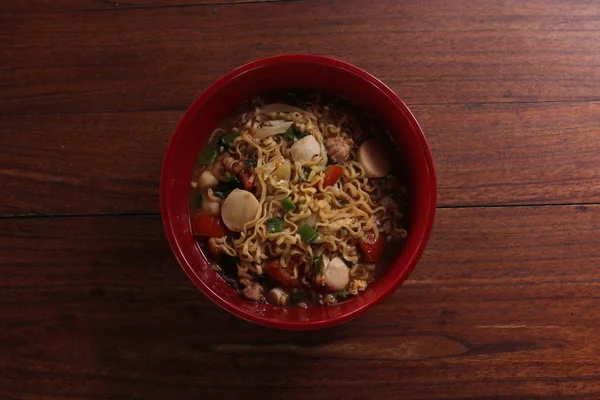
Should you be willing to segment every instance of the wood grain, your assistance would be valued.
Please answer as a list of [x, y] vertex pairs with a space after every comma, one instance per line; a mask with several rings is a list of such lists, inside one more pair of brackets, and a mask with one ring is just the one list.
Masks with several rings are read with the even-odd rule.
[[157, 8], [187, 6], [217, 6], [231, 4], [258, 3], [262, 3], [284, 1], [298, 1], [296, 0], [181, 0], [175, 1], [153, 0], [128, 0], [124, 1], [112, 0], [25, 0], [14, 1], [0, 2], [0, 13], [34, 13], [64, 11], [89, 11], [133, 9], [144, 8]]
[[157, 113], [89, 114], [0, 116], [0, 146], [3, 156], [0, 160], [0, 178], [7, 194], [0, 206], [0, 214], [20, 215], [43, 214], [106, 213], [141, 213], [159, 211], [158, 186], [162, 161], [168, 141], [180, 117], [181, 112]]
[[[597, 139], [600, 122], [600, 102], [586, 103], [557, 103], [415, 106], [413, 110], [424, 129], [432, 148], [439, 178], [439, 205], [446, 207], [498, 204], [600, 203], [600, 143]], [[3, 156], [0, 160], [0, 179], [8, 194], [0, 204], [0, 214], [8, 215], [100, 213], [158, 213], [158, 186], [162, 159], [169, 139], [181, 113], [168, 112], [54, 115], [50, 114], [0, 116], [0, 146]]]
[[525, 6], [517, 1], [464, 2], [458, 7], [442, 1], [420, 2], [371, 1], [349, 0], [345, 1], [310, 1], [222, 5], [215, 14], [212, 7], [177, 7], [88, 12], [8, 13], [0, 14], [0, 51], [3, 55], [0, 67], [0, 113], [115, 111], [180, 109], [188, 106], [197, 95], [220, 75], [247, 61], [279, 53], [313, 53], [342, 58], [370, 71], [387, 83], [409, 104], [547, 101], [580, 101], [597, 100], [600, 92], [600, 42], [595, 40], [600, 24], [600, 4], [592, 0], [575, 3], [536, 0]]
[[448, 399], [597, 398], [600, 394], [600, 323], [598, 319], [600, 236], [600, 206], [555, 206], [440, 210], [431, 244], [416, 271], [399, 292], [365, 316], [337, 328], [307, 333], [283, 332], [254, 326], [230, 316], [199, 294], [174, 261], [163, 236], [158, 217], [20, 218], [0, 222], [0, 306], [4, 313], [0, 323], [0, 397], [12, 399], [179, 399], [260, 396], [291, 399], [372, 398], [375, 393], [386, 398]]
[[[0, 352], [0, 400], [293, 399], [591, 399], [600, 399], [600, 203], [600, 164], [600, 40], [600, 4], [595, 0], [510, 0], [401, 2], [389, 0], [173, 0], [12, 0], [0, 2]], [[213, 80], [244, 62], [279, 53], [313, 53], [341, 58], [368, 70], [392, 87], [409, 105], [426, 132], [437, 165], [440, 207], [430, 245], [415, 272], [398, 292], [364, 316], [339, 327], [315, 332], [283, 332], [255, 326], [229, 315], [199, 293], [178, 266], [165, 240], [158, 212], [158, 182], [164, 150], [181, 113]]]

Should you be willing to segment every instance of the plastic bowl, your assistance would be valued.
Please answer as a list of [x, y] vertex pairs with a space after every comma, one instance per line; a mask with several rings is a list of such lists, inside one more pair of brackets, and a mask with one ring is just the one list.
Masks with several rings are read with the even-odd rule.
[[[393, 91], [375, 77], [353, 65], [334, 59], [310, 55], [282, 55], [255, 61], [237, 68], [216, 81], [196, 99], [178, 124], [168, 146], [164, 161], [160, 185], [161, 212], [166, 235], [177, 259], [188, 276], [203, 293], [220, 306], [238, 317], [261, 325], [283, 329], [303, 330], [335, 326], [363, 314], [394, 292], [411, 273], [424, 250], [432, 229], [436, 207], [436, 180], [433, 159], [422, 130], [408, 108]], [[191, 232], [189, 204], [191, 178], [196, 158], [212, 132], [226, 116], [244, 101], [265, 93], [284, 89], [308, 89], [340, 95], [371, 113], [386, 127], [401, 152], [400, 168], [406, 171], [409, 191], [408, 236], [397, 255], [379, 278], [369, 285], [367, 289], [351, 300], [332, 306], [310, 307], [306, 309], [295, 307], [284, 308], [245, 300], [212, 269]]]

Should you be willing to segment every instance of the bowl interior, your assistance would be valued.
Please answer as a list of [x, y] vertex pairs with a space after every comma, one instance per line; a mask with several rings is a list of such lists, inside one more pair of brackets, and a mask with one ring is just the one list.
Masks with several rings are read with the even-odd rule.
[[[257, 61], [239, 68], [224, 76], [205, 91], [188, 110], [177, 127], [170, 144], [165, 159], [161, 184], [161, 206], [166, 233], [177, 258], [188, 275], [203, 292], [218, 304], [242, 318], [264, 325], [292, 329], [305, 329], [335, 325], [362, 313], [388, 295], [410, 274], [423, 250], [431, 230], [435, 210], [436, 190], [435, 177], [430, 153], [421, 130], [411, 113], [392, 91], [375, 78], [360, 69], [339, 61], [315, 56], [281, 56]], [[308, 89], [340, 95], [371, 113], [386, 127], [398, 147], [402, 159], [397, 161], [406, 172], [409, 190], [408, 237], [398, 255], [379, 278], [368, 286], [367, 290], [352, 300], [334, 306], [303, 308], [283, 308], [244, 300], [211, 268], [191, 232], [189, 208], [190, 182], [196, 158], [212, 132], [226, 116], [244, 101], [266, 93], [285, 89]]]

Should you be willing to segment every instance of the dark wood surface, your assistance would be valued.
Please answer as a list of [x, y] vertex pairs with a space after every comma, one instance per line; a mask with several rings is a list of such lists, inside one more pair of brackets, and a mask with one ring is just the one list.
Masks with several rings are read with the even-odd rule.
[[[404, 2], [388, 0], [286, 1], [130, 0], [125, 2], [93, 0], [10, 0], [0, 3], [0, 353], [0, 400], [281, 398], [286, 399], [600, 399], [600, 30], [600, 4], [596, 1], [448, 1]], [[163, 235], [158, 209], [158, 176], [167, 142], [183, 110], [212, 81], [235, 66], [258, 57], [291, 52], [307, 52], [343, 58], [377, 75], [405, 100], [425, 130], [438, 168], [440, 205], [433, 235], [422, 261], [401, 290], [366, 315], [339, 327], [313, 332], [285, 332], [254, 326], [227, 314], [198, 292], [178, 266]]]

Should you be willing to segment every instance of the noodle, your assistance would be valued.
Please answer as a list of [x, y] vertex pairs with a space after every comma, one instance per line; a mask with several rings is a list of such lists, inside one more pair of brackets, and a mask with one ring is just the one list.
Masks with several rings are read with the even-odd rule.
[[[364, 137], [359, 124], [352, 116], [342, 112], [334, 112], [317, 101], [300, 108], [279, 103], [263, 104], [257, 102], [253, 110], [242, 115], [230, 131], [238, 135], [207, 169], [220, 179], [219, 173], [241, 176], [245, 186], [252, 187], [258, 206], [255, 216], [245, 222], [239, 234], [209, 238], [208, 243], [210, 251], [237, 258], [237, 274], [240, 284], [248, 289], [267, 276], [289, 288], [281, 279], [283, 272], [289, 281], [297, 283], [289, 295], [297, 293], [304, 283], [317, 287], [315, 301], [321, 304], [330, 304], [342, 299], [324, 289], [327, 283], [327, 270], [323, 271], [315, 264], [316, 260], [332, 260], [336, 256], [347, 265], [349, 281], [344, 292], [353, 295], [366, 288], [367, 284], [375, 278], [376, 270], [374, 264], [366, 263], [357, 246], [367, 236], [377, 238], [382, 234], [390, 241], [407, 237], [407, 231], [401, 225], [403, 214], [395, 202], [381, 203], [384, 194], [391, 193], [368, 177], [368, 172], [358, 159], [357, 145], [352, 139]], [[302, 138], [312, 136], [318, 145], [318, 154], [308, 161], [294, 160], [294, 146], [301, 139], [288, 137], [288, 132], [268, 135], [261, 139], [254, 135], [265, 126], [272, 130], [277, 126], [284, 126], [282, 121], [291, 121], [293, 130]], [[335, 157], [340, 157], [326, 143], [353, 143], [345, 155], [347, 162], [335, 163]], [[328, 176], [328, 164], [341, 168], [341, 175], [333, 184]], [[219, 190], [207, 189], [208, 201], [220, 201]], [[316, 233], [316, 237], [308, 241], [303, 235], [302, 230]], [[282, 272], [272, 275], [273, 261]], [[295, 207], [286, 209], [284, 199]], [[279, 221], [282, 227], [274, 229], [272, 225]], [[281, 296], [274, 304], [284, 305]], [[259, 292], [264, 300], [264, 289], [261, 285]], [[254, 299], [245, 289], [244, 296]], [[216, 133], [228, 132], [221, 129]], [[396, 188], [403, 188], [399, 183]]]

